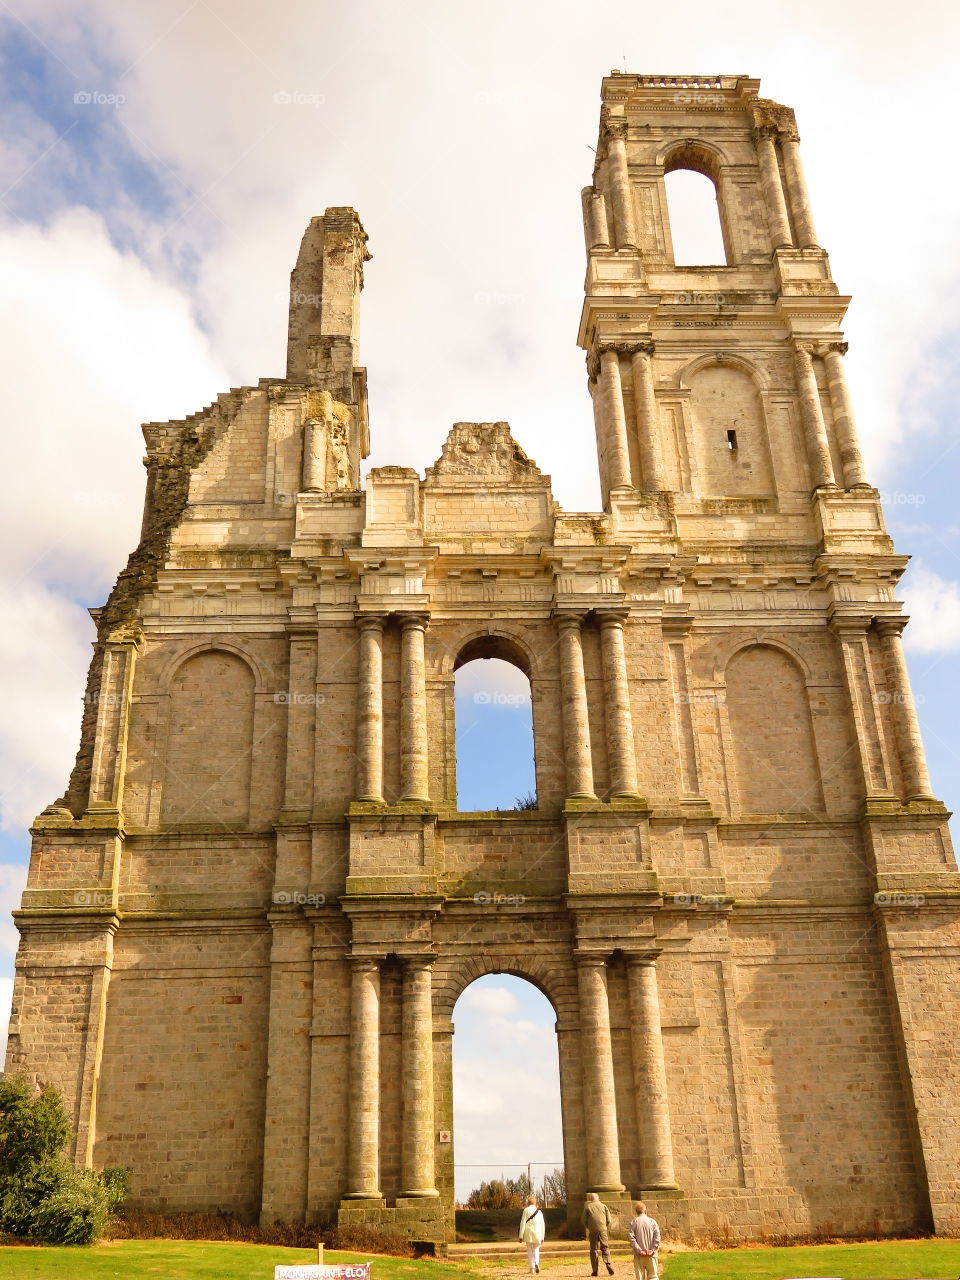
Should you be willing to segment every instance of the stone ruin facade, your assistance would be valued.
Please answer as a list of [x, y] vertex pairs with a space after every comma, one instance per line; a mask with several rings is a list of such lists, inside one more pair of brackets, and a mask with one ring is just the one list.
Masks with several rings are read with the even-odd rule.
[[[932, 1229], [958, 1235], [960, 885], [942, 804], [932, 795], [903, 655], [896, 585], [903, 570], [864, 468], [843, 372], [845, 306], [813, 227], [792, 111], [758, 96], [759, 82], [742, 76], [672, 78], [613, 74], [606, 78], [594, 181], [583, 193], [588, 275], [580, 331], [595, 419], [604, 510], [566, 514], [505, 423], [457, 423], [425, 478], [401, 465], [359, 471], [368, 446], [366, 377], [356, 348], [366, 237], [353, 209], [332, 207], [308, 226], [292, 279], [287, 376], [232, 390], [187, 420], [145, 425], [148, 478], [142, 540], [100, 611], [77, 761], [66, 794], [38, 817], [25, 895], [7, 1068], [60, 1086], [76, 1126], [78, 1163], [133, 1167], [133, 1204], [159, 1211], [226, 1210], [249, 1219], [383, 1221], [419, 1241], [452, 1239], [452, 1006], [481, 974], [515, 973], [538, 985], [556, 1009], [566, 1171], [573, 1215], [588, 1188], [615, 1204], [641, 1192], [668, 1232], [680, 1234]], [[457, 811], [453, 673], [484, 655], [514, 662], [531, 680], [538, 807], [527, 812]], [[674, 265], [663, 177], [675, 168], [695, 169], [715, 182], [728, 263], [705, 268]]]

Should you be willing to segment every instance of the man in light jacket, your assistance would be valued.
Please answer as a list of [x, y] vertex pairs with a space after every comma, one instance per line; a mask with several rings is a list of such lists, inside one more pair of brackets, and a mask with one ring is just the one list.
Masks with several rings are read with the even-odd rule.
[[608, 1235], [612, 1215], [608, 1206], [600, 1201], [597, 1192], [588, 1193], [582, 1217], [582, 1223], [586, 1231], [589, 1243], [592, 1275], [598, 1276], [598, 1252], [602, 1255], [608, 1274], [613, 1275], [614, 1271], [610, 1258]]
[[661, 1235], [658, 1223], [646, 1214], [645, 1204], [638, 1201], [635, 1205], [636, 1214], [629, 1226], [629, 1237], [631, 1242], [636, 1280], [656, 1280], [659, 1274], [658, 1253], [661, 1242]]
[[527, 1198], [527, 1203], [522, 1213], [519, 1234], [520, 1241], [526, 1244], [528, 1257], [529, 1269], [531, 1274], [539, 1274], [540, 1270], [539, 1257], [541, 1244], [545, 1237], [545, 1222], [543, 1213], [537, 1205], [536, 1198], [532, 1195]]

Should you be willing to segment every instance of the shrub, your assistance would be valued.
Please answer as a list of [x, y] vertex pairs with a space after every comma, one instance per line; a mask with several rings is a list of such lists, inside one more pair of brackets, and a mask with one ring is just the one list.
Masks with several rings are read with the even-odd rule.
[[48, 1084], [37, 1092], [23, 1078], [6, 1076], [0, 1079], [0, 1231], [17, 1237], [59, 1244], [90, 1244], [100, 1236], [126, 1194], [128, 1171], [120, 1169], [105, 1170], [103, 1174], [77, 1169], [62, 1154], [71, 1130], [59, 1092]]
[[34, 1216], [32, 1236], [47, 1244], [70, 1245], [90, 1245], [102, 1236], [109, 1222], [111, 1193], [96, 1173], [64, 1164], [61, 1170], [59, 1185], [38, 1204]]

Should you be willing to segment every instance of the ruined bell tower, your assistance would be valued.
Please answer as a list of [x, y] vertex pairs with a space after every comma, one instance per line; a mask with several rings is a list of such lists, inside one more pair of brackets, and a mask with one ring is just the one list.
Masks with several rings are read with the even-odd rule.
[[[620, 1209], [641, 1194], [669, 1234], [751, 1236], [929, 1229], [958, 1235], [960, 883], [942, 803], [932, 795], [900, 639], [906, 620], [895, 592], [907, 558], [895, 552], [861, 455], [843, 368], [845, 306], [814, 228], [792, 111], [762, 98], [749, 76], [612, 75], [604, 79], [596, 171], [582, 196], [588, 268], [579, 333], [594, 421], [604, 510], [566, 513], [506, 422], [454, 423], [433, 466], [359, 468], [368, 451], [366, 379], [356, 343], [367, 238], [354, 210], [334, 207], [308, 225], [292, 275], [287, 375], [232, 390], [187, 420], [146, 424], [148, 481], [142, 540], [100, 611], [76, 766], [65, 794], [38, 816], [23, 906], [7, 1068], [60, 1085], [75, 1123], [79, 1163], [131, 1167], [133, 1204], [160, 1211], [223, 1210], [248, 1218], [378, 1224], [439, 1245], [454, 1238], [453, 1010], [460, 993], [480, 975], [509, 972], [537, 984], [556, 1009], [565, 1164], [572, 1222], [588, 1190]], [[457, 668], [484, 656], [514, 663], [531, 683], [537, 807], [484, 813], [458, 810], [454, 683]], [[726, 262], [676, 266], [664, 177], [678, 167], [703, 173], [716, 188]]]

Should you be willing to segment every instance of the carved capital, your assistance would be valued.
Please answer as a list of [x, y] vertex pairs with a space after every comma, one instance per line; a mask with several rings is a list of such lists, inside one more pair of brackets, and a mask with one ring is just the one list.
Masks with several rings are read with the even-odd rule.
[[603, 137], [606, 142], [617, 140], [626, 141], [628, 134], [628, 124], [626, 120], [618, 117], [608, 117], [603, 124]]
[[881, 638], [886, 638], [891, 636], [900, 637], [909, 620], [906, 616], [899, 615], [897, 616], [881, 616], [874, 619], [874, 629]]
[[430, 614], [423, 611], [399, 613], [396, 616], [402, 631], [417, 629], [425, 631], [429, 624]]
[[368, 631], [373, 631], [382, 632], [386, 621], [385, 615], [372, 613], [363, 613], [356, 616], [356, 625], [361, 632]]
[[836, 352], [842, 357], [848, 352], [849, 345], [846, 341], [838, 341], [825, 344], [825, 352]]

